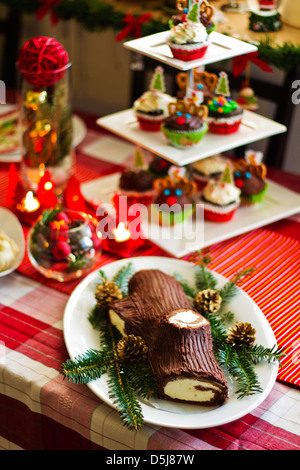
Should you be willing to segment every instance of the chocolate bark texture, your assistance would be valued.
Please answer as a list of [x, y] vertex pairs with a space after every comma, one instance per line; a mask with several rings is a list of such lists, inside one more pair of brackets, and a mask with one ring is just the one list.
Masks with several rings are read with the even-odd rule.
[[115, 301], [110, 304], [109, 314], [111, 322], [116, 326], [123, 335], [133, 334], [142, 337], [148, 346], [148, 363], [157, 387], [158, 397], [208, 406], [218, 406], [223, 404], [228, 396], [228, 387], [226, 379], [222, 370], [218, 364], [213, 353], [213, 344], [209, 321], [191, 307], [188, 299], [179, 282], [173, 277], [159, 270], [141, 270], [134, 275], [129, 282], [129, 295], [124, 299]]

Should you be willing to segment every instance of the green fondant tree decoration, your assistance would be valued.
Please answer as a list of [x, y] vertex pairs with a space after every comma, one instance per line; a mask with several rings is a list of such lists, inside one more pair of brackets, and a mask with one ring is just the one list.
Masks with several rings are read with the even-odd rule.
[[216, 93], [219, 95], [221, 95], [229, 97], [230, 95], [230, 89], [229, 85], [228, 78], [227, 74], [224, 72], [220, 72], [218, 81], [216, 87]]
[[198, 3], [194, 3], [190, 8], [188, 13], [187, 15], [187, 19], [194, 22], [198, 23], [199, 21], [199, 5]]
[[165, 88], [164, 72], [162, 67], [158, 66], [157, 68], [156, 66], [150, 85], [150, 89], [152, 90], [156, 90], [160, 91], [165, 92], [166, 86]]
[[144, 165], [144, 160], [141, 151], [139, 147], [136, 147], [135, 160], [134, 165], [136, 168], [145, 166]]
[[227, 165], [223, 173], [221, 180], [222, 183], [227, 183], [232, 184], [232, 178], [230, 169], [229, 165]]

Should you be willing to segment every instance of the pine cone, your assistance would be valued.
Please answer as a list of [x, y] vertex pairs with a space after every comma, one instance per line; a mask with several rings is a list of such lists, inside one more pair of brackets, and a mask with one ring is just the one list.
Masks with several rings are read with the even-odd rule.
[[255, 340], [255, 335], [256, 331], [250, 323], [240, 323], [236, 322], [234, 326], [229, 331], [227, 339], [227, 342], [231, 344], [235, 347], [239, 347], [244, 345], [248, 347], [252, 346]]
[[221, 305], [222, 299], [219, 293], [215, 290], [210, 289], [206, 289], [206, 290], [201, 291], [195, 296], [194, 301], [194, 306], [198, 311], [198, 312], [202, 314], [209, 313], [215, 313], [219, 310]]
[[148, 349], [144, 341], [140, 336], [136, 336], [132, 334], [124, 337], [118, 342], [117, 349], [118, 354], [121, 360], [124, 361], [132, 362], [145, 361], [147, 357]]
[[96, 287], [95, 296], [97, 300], [98, 305], [106, 305], [113, 301], [113, 300], [122, 299], [122, 293], [118, 286], [113, 282], [109, 282], [105, 280], [104, 280], [102, 284], [100, 284]]

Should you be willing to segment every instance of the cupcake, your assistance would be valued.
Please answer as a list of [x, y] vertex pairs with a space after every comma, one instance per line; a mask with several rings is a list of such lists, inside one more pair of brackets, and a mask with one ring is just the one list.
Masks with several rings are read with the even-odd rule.
[[[214, 13], [214, 7], [205, 0], [203, 0], [200, 6], [200, 21], [206, 29], [209, 35], [215, 28], [215, 24], [212, 18]], [[170, 27], [175, 26], [183, 22], [187, 19], [188, 8], [178, 8], [179, 12], [177, 14], [172, 16], [169, 22]]]
[[165, 92], [165, 87], [163, 70], [159, 65], [155, 70], [154, 74], [152, 78], [149, 90], [143, 93], [143, 95], [136, 100], [133, 105], [133, 108], [141, 129], [148, 131], [160, 131], [163, 122], [168, 114], [168, 108], [169, 104], [177, 100], [166, 93]]
[[232, 181], [229, 165], [227, 166], [220, 181], [211, 180], [207, 183], [203, 190], [202, 194], [200, 198], [200, 202], [203, 206], [204, 212], [204, 219], [215, 222], [222, 222], [229, 221], [233, 216], [240, 203], [240, 189], [236, 187]]
[[216, 155], [202, 159], [193, 163], [192, 167], [193, 171], [193, 177], [197, 184], [199, 189], [204, 187], [207, 182], [211, 179], [215, 179], [216, 180], [220, 179], [228, 163], [226, 159], [220, 155]]
[[196, 186], [194, 182], [185, 178], [177, 177], [173, 178], [169, 176], [164, 178], [155, 180], [154, 184], [154, 188], [157, 194], [154, 199], [154, 203], [151, 208], [151, 215], [155, 216], [160, 225], [165, 225], [172, 226], [178, 223], [181, 223], [192, 215], [195, 207], [193, 196], [196, 190]]
[[161, 129], [170, 145], [180, 149], [187, 149], [199, 144], [208, 130], [208, 126], [205, 120], [208, 113], [207, 107], [203, 105], [197, 106], [188, 103], [180, 99], [175, 105], [173, 104], [169, 106], [169, 112], [170, 114], [166, 119]]
[[194, 3], [191, 7], [187, 14], [185, 21], [184, 21], [172, 26], [167, 43], [171, 50], [173, 57], [186, 62], [201, 58], [205, 55], [207, 49], [209, 44], [207, 30], [200, 21], [199, 3]]
[[239, 105], [244, 109], [252, 111], [256, 111], [258, 108], [258, 101], [255, 95], [255, 94], [254, 90], [250, 87], [248, 82], [244, 82], [241, 89], [237, 100], [236, 100]]
[[154, 193], [153, 186], [154, 178], [147, 170], [144, 166], [143, 159], [140, 150], [136, 148], [135, 162], [134, 166], [130, 168], [123, 171], [120, 177], [119, 184], [119, 194], [127, 197], [127, 203], [129, 206], [137, 203], [147, 205], [149, 205], [152, 201]]
[[153, 176], [155, 178], [162, 178], [168, 175], [168, 172], [171, 166], [172, 166], [171, 162], [169, 162], [161, 157], [155, 155], [149, 165], [148, 170]]
[[[267, 173], [267, 169], [265, 165], [259, 161], [262, 157], [261, 152], [250, 153], [246, 152], [245, 160], [243, 159], [238, 160], [235, 164], [234, 181], [235, 185], [241, 190], [241, 205], [253, 205], [261, 202], [267, 190], [267, 184], [265, 180]], [[250, 158], [252, 154], [253, 158]]]
[[237, 102], [230, 98], [230, 94], [227, 74], [224, 72], [220, 72], [220, 77], [215, 90], [216, 95], [215, 98], [207, 102], [208, 112], [208, 116], [207, 121], [209, 125], [209, 131], [216, 134], [230, 134], [237, 132], [241, 123], [244, 110]]

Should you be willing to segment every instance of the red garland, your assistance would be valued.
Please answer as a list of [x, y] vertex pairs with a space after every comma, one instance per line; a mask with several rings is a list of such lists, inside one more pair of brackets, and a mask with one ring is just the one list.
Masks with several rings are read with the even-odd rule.
[[234, 76], [237, 77], [243, 73], [246, 68], [249, 61], [250, 61], [266, 72], [273, 72], [273, 70], [266, 62], [259, 58], [259, 54], [256, 50], [256, 52], [251, 53], [240, 56], [233, 58], [233, 60], [232, 71]]
[[40, 1], [38, 2], [44, 4], [40, 6], [36, 12], [36, 16], [38, 21], [39, 21], [44, 18], [45, 15], [49, 12], [50, 12], [51, 23], [53, 27], [54, 26], [58, 23], [59, 19], [58, 15], [55, 13], [54, 8], [56, 5], [62, 2], [62, 0], [37, 0]]
[[66, 68], [69, 62], [69, 58], [67, 52], [61, 44], [53, 38], [41, 36], [28, 40], [20, 50], [17, 62], [18, 69], [23, 78], [37, 88], [54, 85], [53, 84], [64, 76]]
[[126, 14], [123, 19], [123, 22], [127, 24], [118, 34], [116, 38], [118, 42], [121, 41], [130, 35], [133, 35], [135, 39], [141, 37], [142, 31], [142, 25], [148, 22], [149, 22], [152, 17], [153, 16], [149, 13], [145, 14], [143, 14], [138, 17], [136, 17], [131, 14]]

